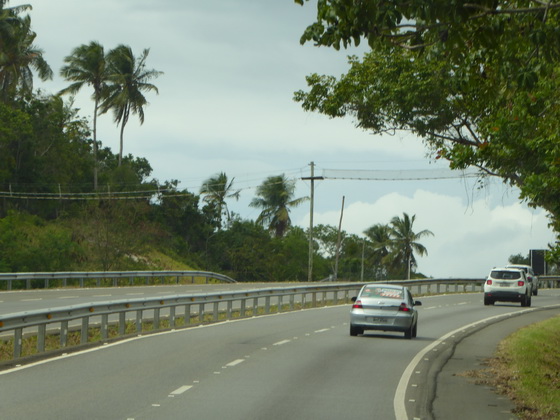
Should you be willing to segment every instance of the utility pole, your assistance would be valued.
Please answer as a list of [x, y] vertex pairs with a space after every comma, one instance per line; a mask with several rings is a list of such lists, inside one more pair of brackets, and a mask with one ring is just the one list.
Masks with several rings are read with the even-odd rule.
[[308, 282], [313, 282], [313, 224], [314, 202], [314, 180], [322, 180], [325, 178], [321, 176], [317, 177], [314, 176], [314, 161], [310, 162], [311, 172], [311, 176], [300, 178], [303, 180], [311, 180], [310, 205], [310, 218], [309, 235], [308, 233], [309, 241], [309, 248], [308, 253], [309, 257], [308, 262]]
[[343, 217], [344, 205], [345, 200], [345, 196], [343, 196], [342, 199], [342, 206], [339, 223], [337, 240], [336, 253], [334, 275], [335, 282], [338, 278], [338, 265], [340, 252], [341, 244], [341, 229]]

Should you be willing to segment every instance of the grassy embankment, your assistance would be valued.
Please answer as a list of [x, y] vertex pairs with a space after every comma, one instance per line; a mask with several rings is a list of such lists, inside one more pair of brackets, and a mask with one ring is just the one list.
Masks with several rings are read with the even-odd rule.
[[488, 361], [488, 369], [483, 370], [484, 379], [480, 381], [494, 386], [500, 393], [508, 396], [516, 406], [516, 415], [525, 420], [560, 420], [560, 315], [548, 320], [525, 327], [519, 330], [500, 343], [496, 355]]

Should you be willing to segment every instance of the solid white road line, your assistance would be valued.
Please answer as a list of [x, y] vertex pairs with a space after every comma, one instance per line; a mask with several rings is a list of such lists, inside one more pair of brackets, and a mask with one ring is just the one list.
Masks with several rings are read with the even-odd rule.
[[[405, 395], [408, 384], [416, 367], [429, 351], [434, 350], [437, 346], [443, 344], [450, 337], [480, 324], [483, 324], [495, 319], [506, 318], [535, 310], [535, 308], [531, 309], [526, 309], [518, 312], [501, 314], [486, 318], [461, 327], [444, 335], [427, 346], [418, 353], [416, 355], [409, 364], [401, 377], [396, 390], [393, 403], [396, 420], [408, 420], [408, 417], [405, 404]], [[548, 307], [554, 307], [558, 305], [549, 305]]]

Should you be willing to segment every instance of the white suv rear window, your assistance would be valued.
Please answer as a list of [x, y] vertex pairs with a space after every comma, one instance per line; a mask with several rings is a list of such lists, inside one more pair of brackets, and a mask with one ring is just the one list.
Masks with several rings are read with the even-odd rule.
[[509, 271], [493, 270], [491, 273], [491, 277], [495, 279], [512, 280], [520, 279], [522, 274], [518, 271]]

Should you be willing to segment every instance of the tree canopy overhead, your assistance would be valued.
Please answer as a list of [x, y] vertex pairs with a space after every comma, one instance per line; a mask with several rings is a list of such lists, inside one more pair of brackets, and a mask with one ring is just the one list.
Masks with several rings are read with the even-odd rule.
[[[534, 1], [469, 1], [437, 2], [324, 0], [317, 3], [317, 21], [308, 26], [301, 38], [302, 43], [311, 41], [320, 46], [339, 48], [366, 41], [372, 50], [361, 59], [350, 57], [350, 70], [339, 78], [314, 74], [307, 77], [309, 90], [296, 92], [295, 100], [300, 102], [305, 110], [321, 112], [332, 117], [353, 116], [358, 127], [378, 133], [406, 130], [418, 135], [426, 145], [432, 158], [448, 160], [451, 168], [479, 167], [483, 174], [498, 176], [520, 189], [522, 199], [549, 212], [555, 232], [560, 232], [560, 115], [559, 96], [560, 44], [559, 3]], [[294, 0], [301, 5], [308, 0]]]

